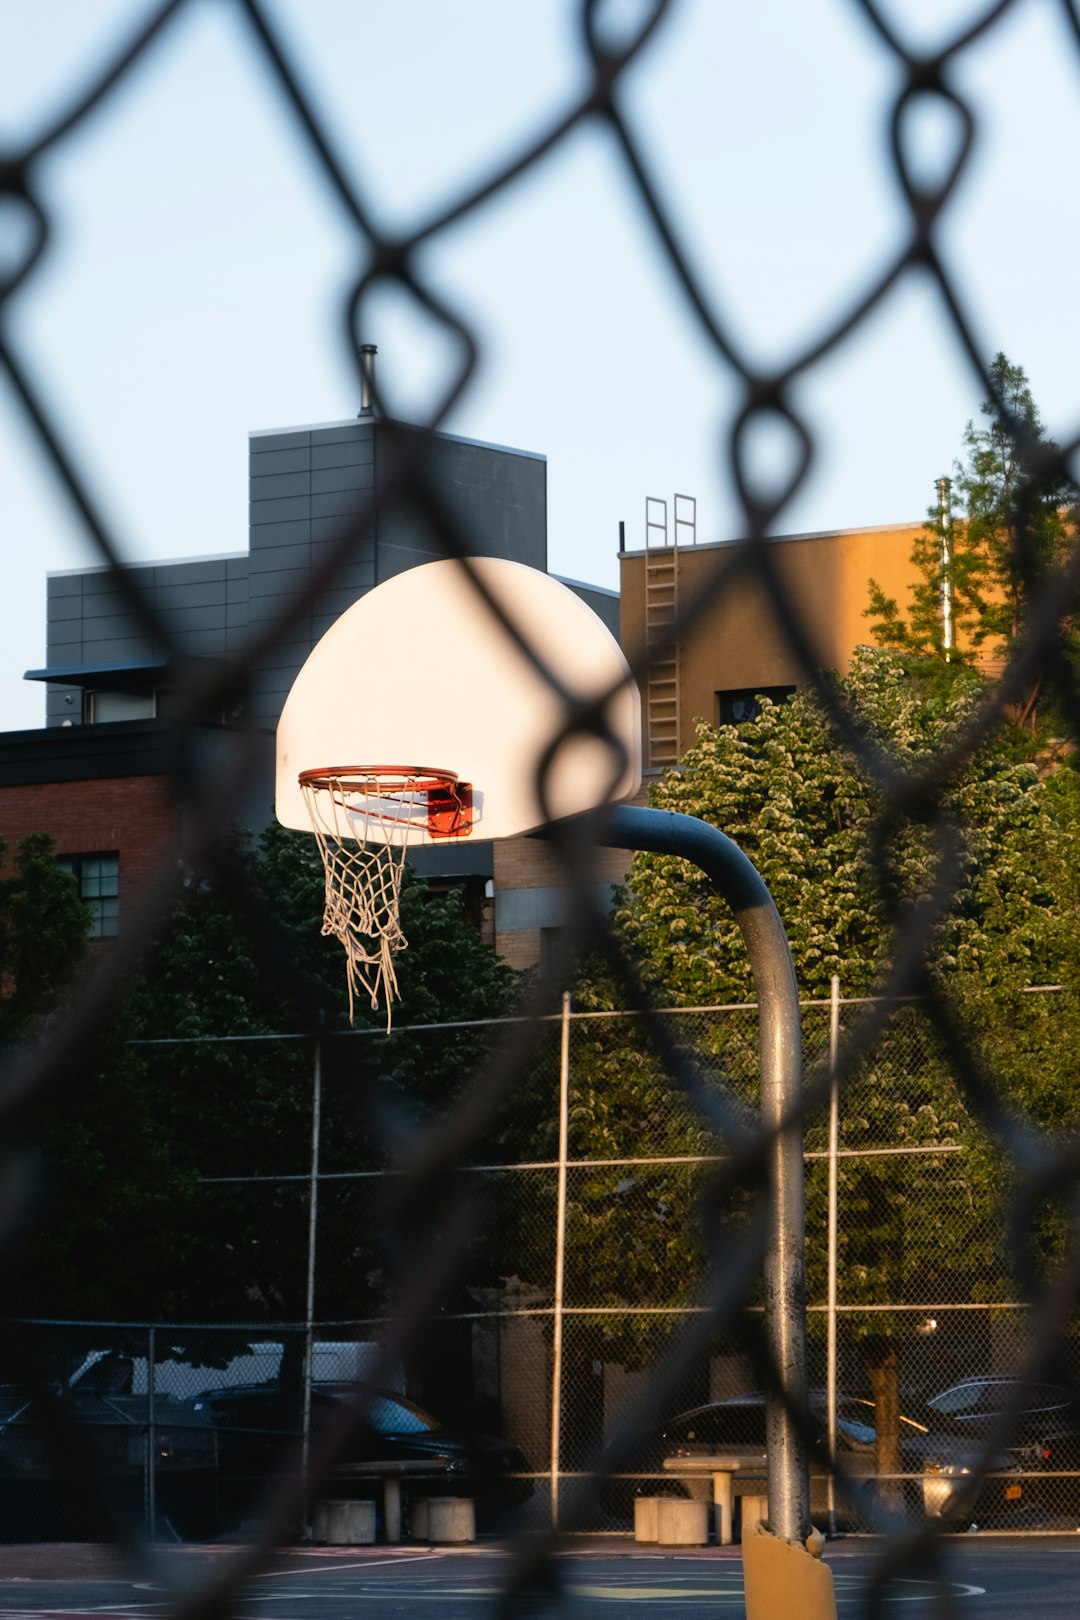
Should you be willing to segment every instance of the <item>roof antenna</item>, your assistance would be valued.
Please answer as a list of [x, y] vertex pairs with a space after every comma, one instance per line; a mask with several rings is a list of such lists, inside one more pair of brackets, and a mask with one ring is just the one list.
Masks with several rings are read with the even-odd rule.
[[375, 384], [374, 380], [375, 364], [374, 358], [377, 352], [377, 346], [373, 344], [361, 344], [359, 348], [360, 380], [361, 388], [361, 403], [358, 417], [363, 418], [373, 416], [375, 404]]

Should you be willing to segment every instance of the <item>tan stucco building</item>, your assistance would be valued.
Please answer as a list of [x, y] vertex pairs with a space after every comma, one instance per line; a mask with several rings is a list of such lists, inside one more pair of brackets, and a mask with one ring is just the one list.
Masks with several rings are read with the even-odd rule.
[[[709, 544], [663, 545], [621, 552], [620, 640], [629, 658], [636, 659], [646, 645], [655, 648], [647, 679], [641, 681], [645, 762], [654, 769], [675, 763], [693, 740], [696, 720], [719, 724], [746, 718], [755, 693], [782, 696], [804, 682], [801, 669], [761, 585], [744, 572], [713, 588], [709, 582], [738, 559], [737, 541]], [[916, 523], [776, 537], [766, 542], [786, 599], [794, 606], [812, 644], [816, 666], [846, 672], [855, 646], [872, 640], [866, 612], [871, 578], [906, 609], [914, 577], [910, 551], [923, 525]], [[666, 651], [660, 646], [672, 617], [704, 589], [710, 596], [693, 630]]]
[[[621, 552], [620, 642], [630, 659], [647, 646], [658, 648], [641, 685], [646, 779], [678, 760], [692, 742], [698, 718], [717, 725], [747, 718], [758, 692], [780, 699], [802, 684], [802, 671], [759, 584], [744, 574], [715, 589], [710, 582], [737, 558], [738, 543], [693, 544], [693, 524], [682, 523], [660, 532], [661, 543]], [[906, 609], [915, 575], [909, 558], [922, 524], [910, 524], [777, 537], [767, 542], [787, 599], [794, 604], [812, 641], [817, 666], [846, 672], [855, 646], [872, 640], [866, 612], [871, 578]], [[518, 967], [541, 964], [565, 922], [567, 899], [550, 849], [527, 838], [493, 846], [496, 948]], [[709, 598], [693, 630], [668, 651], [658, 647], [673, 615], [703, 589]], [[627, 862], [623, 852], [597, 851], [595, 878], [598, 889], [622, 878]], [[677, 533], [682, 544], [664, 543]]]

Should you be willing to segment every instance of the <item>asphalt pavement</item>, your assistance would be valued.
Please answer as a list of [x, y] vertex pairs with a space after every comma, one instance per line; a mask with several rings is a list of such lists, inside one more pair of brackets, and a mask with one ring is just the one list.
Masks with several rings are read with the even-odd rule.
[[[511, 1556], [493, 1545], [462, 1549], [284, 1549], [273, 1567], [254, 1576], [229, 1608], [242, 1620], [421, 1620], [426, 1613], [468, 1616], [494, 1612], [512, 1569]], [[833, 1542], [825, 1555], [835, 1574], [839, 1614], [849, 1620], [876, 1614], [970, 1620], [1049, 1620], [1080, 1615], [1080, 1535], [1067, 1538], [950, 1538], [941, 1544], [939, 1569], [902, 1568], [870, 1602], [869, 1584], [884, 1550], [861, 1538]], [[131, 1570], [109, 1548], [43, 1545], [0, 1548], [0, 1616], [16, 1620], [110, 1620], [164, 1620], [181, 1602], [225, 1574], [241, 1548], [166, 1548], [153, 1568]], [[741, 1565], [737, 1548], [652, 1551], [605, 1539], [581, 1543], [556, 1559], [557, 1591], [525, 1590], [519, 1608], [501, 1611], [531, 1616], [585, 1616], [603, 1620], [674, 1619], [712, 1613], [743, 1617]]]

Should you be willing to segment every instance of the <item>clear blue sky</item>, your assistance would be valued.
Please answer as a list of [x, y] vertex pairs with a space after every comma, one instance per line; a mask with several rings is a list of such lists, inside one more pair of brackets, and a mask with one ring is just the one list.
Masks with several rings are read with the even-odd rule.
[[[340, 294], [356, 270], [356, 243], [266, 79], [236, 6], [203, 0], [190, 6], [140, 72], [42, 171], [57, 230], [51, 256], [13, 312], [17, 341], [133, 561], [243, 549], [246, 543], [247, 430], [349, 417], [358, 404], [337, 325]], [[586, 128], [525, 181], [430, 248], [427, 272], [474, 325], [484, 344], [483, 370], [448, 427], [548, 456], [550, 562], [558, 573], [615, 586], [618, 521], [639, 544], [646, 495], [697, 494], [701, 539], [726, 538], [740, 527], [721, 444], [738, 396], [729, 375], [704, 346], [646, 227], [610, 138]], [[893, 250], [904, 220], [886, 152], [884, 125], [897, 71], [856, 8], [839, 0], [683, 0], [627, 86], [628, 109], [711, 293], [757, 359], [781, 358], [835, 315]], [[277, 0], [271, 9], [377, 217], [404, 229], [488, 171], [494, 157], [526, 139], [577, 93], [584, 72], [571, 0]], [[1074, 163], [1080, 132], [1080, 64], [1052, 0], [1025, 0], [966, 61], [957, 79], [985, 119], [975, 159], [950, 220], [946, 247], [963, 276], [984, 347], [1024, 364], [1052, 431], [1070, 438], [1077, 423]], [[798, 397], [819, 431], [819, 464], [782, 526], [785, 532], [919, 519], [981, 398], [926, 282], [909, 280], [853, 342], [805, 381]], [[20, 676], [44, 660], [45, 572], [91, 561], [84, 538], [0, 381], [0, 517], [5, 569], [0, 597], [0, 728], [41, 724], [43, 697]], [[0, 142], [13, 145], [48, 119], [146, 6], [131, 0], [12, 0], [0, 13]], [[404, 408], [423, 400], [446, 355], [401, 306], [373, 305], [367, 333]], [[975, 7], [912, 0], [893, 10], [924, 43]], [[920, 130], [928, 164], [949, 132]]]

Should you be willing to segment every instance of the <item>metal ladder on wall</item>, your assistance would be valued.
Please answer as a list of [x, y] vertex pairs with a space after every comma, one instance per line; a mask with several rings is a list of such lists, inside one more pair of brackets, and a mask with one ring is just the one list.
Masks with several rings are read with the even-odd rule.
[[678, 611], [679, 556], [680, 546], [696, 544], [696, 498], [676, 493], [673, 498], [673, 521], [669, 530], [667, 499], [647, 497], [645, 515], [645, 637], [649, 658], [646, 697], [646, 763], [655, 769], [676, 765], [681, 755], [679, 659], [678, 639], [672, 637], [672, 627]]

